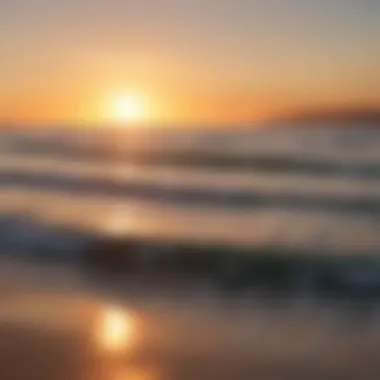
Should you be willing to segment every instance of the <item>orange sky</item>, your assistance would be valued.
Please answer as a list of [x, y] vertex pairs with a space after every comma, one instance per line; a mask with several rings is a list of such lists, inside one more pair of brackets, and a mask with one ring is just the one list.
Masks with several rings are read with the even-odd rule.
[[299, 1], [291, 0], [248, 1], [244, 0], [192, 0], [141, 0], [135, 3], [112, 0], [68, 0], [64, 2], [56, 0], [15, 0], [6, 4], [0, 13], [1, 32], [0, 37], [0, 119], [33, 123], [44, 122], [66, 122], [107, 123], [112, 119], [110, 111], [112, 100], [131, 92], [139, 93], [153, 105], [150, 117], [152, 123], [224, 123], [257, 120], [298, 109], [332, 106], [380, 104], [380, 52], [374, 48], [380, 36], [379, 16], [380, 5], [370, 0], [355, 3], [342, 0]]

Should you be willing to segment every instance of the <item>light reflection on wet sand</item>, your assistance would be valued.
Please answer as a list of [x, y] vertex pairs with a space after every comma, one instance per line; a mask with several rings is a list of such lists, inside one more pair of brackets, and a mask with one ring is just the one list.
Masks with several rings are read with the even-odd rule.
[[112, 305], [105, 305], [99, 310], [99, 314], [97, 317], [97, 322], [94, 331], [95, 338], [94, 345], [98, 346], [99, 349], [103, 351], [108, 351], [112, 354], [118, 354], [116, 353], [132, 350], [136, 341], [137, 327], [137, 323], [131, 311], [127, 310], [127, 309]]
[[129, 297], [127, 292], [119, 299], [102, 296], [87, 288], [85, 282], [77, 281], [75, 286], [63, 288], [65, 277], [41, 281], [43, 271], [24, 268], [23, 274], [16, 275], [17, 265], [13, 265], [7, 280], [1, 275], [0, 330], [0, 371], [3, 379], [54, 380], [125, 380], [229, 379], [236, 378], [281, 379], [286, 378], [298, 379], [313, 378], [378, 379], [380, 372], [378, 361], [380, 350], [380, 332], [377, 315], [364, 322], [350, 321], [346, 311], [339, 311], [295, 301], [285, 307], [278, 304], [267, 305], [254, 301], [247, 303], [240, 301], [229, 303], [221, 297], [213, 296], [215, 302], [201, 301], [187, 295], [180, 300], [167, 296]]

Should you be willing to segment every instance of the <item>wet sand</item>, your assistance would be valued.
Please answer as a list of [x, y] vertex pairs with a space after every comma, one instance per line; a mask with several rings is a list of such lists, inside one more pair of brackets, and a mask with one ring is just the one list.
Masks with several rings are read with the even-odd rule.
[[118, 355], [114, 357], [108, 353], [103, 355], [91, 348], [90, 342], [85, 336], [65, 334], [23, 326], [2, 325], [0, 329], [0, 369], [3, 379], [56, 380], [82, 379], [86, 380], [133, 379], [226, 379], [240, 378], [247, 379], [255, 378], [264, 380], [268, 379], [319, 379], [323, 378], [336, 379], [378, 379], [380, 374], [379, 355], [379, 345], [370, 341], [364, 342], [360, 339], [347, 338], [337, 342], [328, 342], [313, 354], [306, 351], [294, 352], [290, 349], [276, 349], [271, 352], [264, 348], [262, 351], [257, 343], [228, 346], [228, 342], [224, 342], [221, 336], [221, 346], [198, 350], [196, 346], [192, 350], [175, 347], [146, 347], [132, 354]]
[[[90, 289], [74, 275], [62, 272], [43, 276], [44, 269], [13, 264], [1, 269], [0, 324], [0, 378], [6, 380], [124, 380], [151, 379], [176, 380], [197, 379], [201, 380], [246, 379], [274, 380], [281, 379], [360, 379], [377, 380], [380, 376], [380, 327], [377, 310], [372, 316], [343, 309], [339, 310], [309, 304], [305, 301], [290, 301], [286, 304], [277, 303], [267, 304], [250, 299], [230, 300], [212, 295], [201, 299], [196, 293], [184, 295], [180, 298], [157, 292], [144, 296], [131, 296], [124, 292], [124, 296], [112, 297]], [[360, 320], [354, 316], [366, 316]]]

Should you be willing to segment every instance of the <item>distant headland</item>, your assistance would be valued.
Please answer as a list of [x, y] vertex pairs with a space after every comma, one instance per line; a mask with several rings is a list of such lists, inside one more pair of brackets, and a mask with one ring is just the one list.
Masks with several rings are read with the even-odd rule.
[[338, 108], [311, 110], [296, 112], [282, 116], [270, 121], [270, 124], [278, 125], [279, 124], [298, 126], [314, 126], [325, 125], [341, 127], [349, 126], [353, 127], [363, 125], [367, 126], [380, 127], [380, 106], [377, 108]]

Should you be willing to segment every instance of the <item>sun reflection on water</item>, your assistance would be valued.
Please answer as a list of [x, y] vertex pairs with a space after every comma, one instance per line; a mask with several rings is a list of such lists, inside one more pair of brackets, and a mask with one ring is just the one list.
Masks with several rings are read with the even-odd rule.
[[133, 226], [133, 220], [134, 222], [133, 216], [131, 210], [121, 206], [115, 212], [111, 213], [111, 217], [106, 221], [104, 228], [107, 233], [111, 236], [117, 237], [121, 237], [126, 235], [132, 230]]

